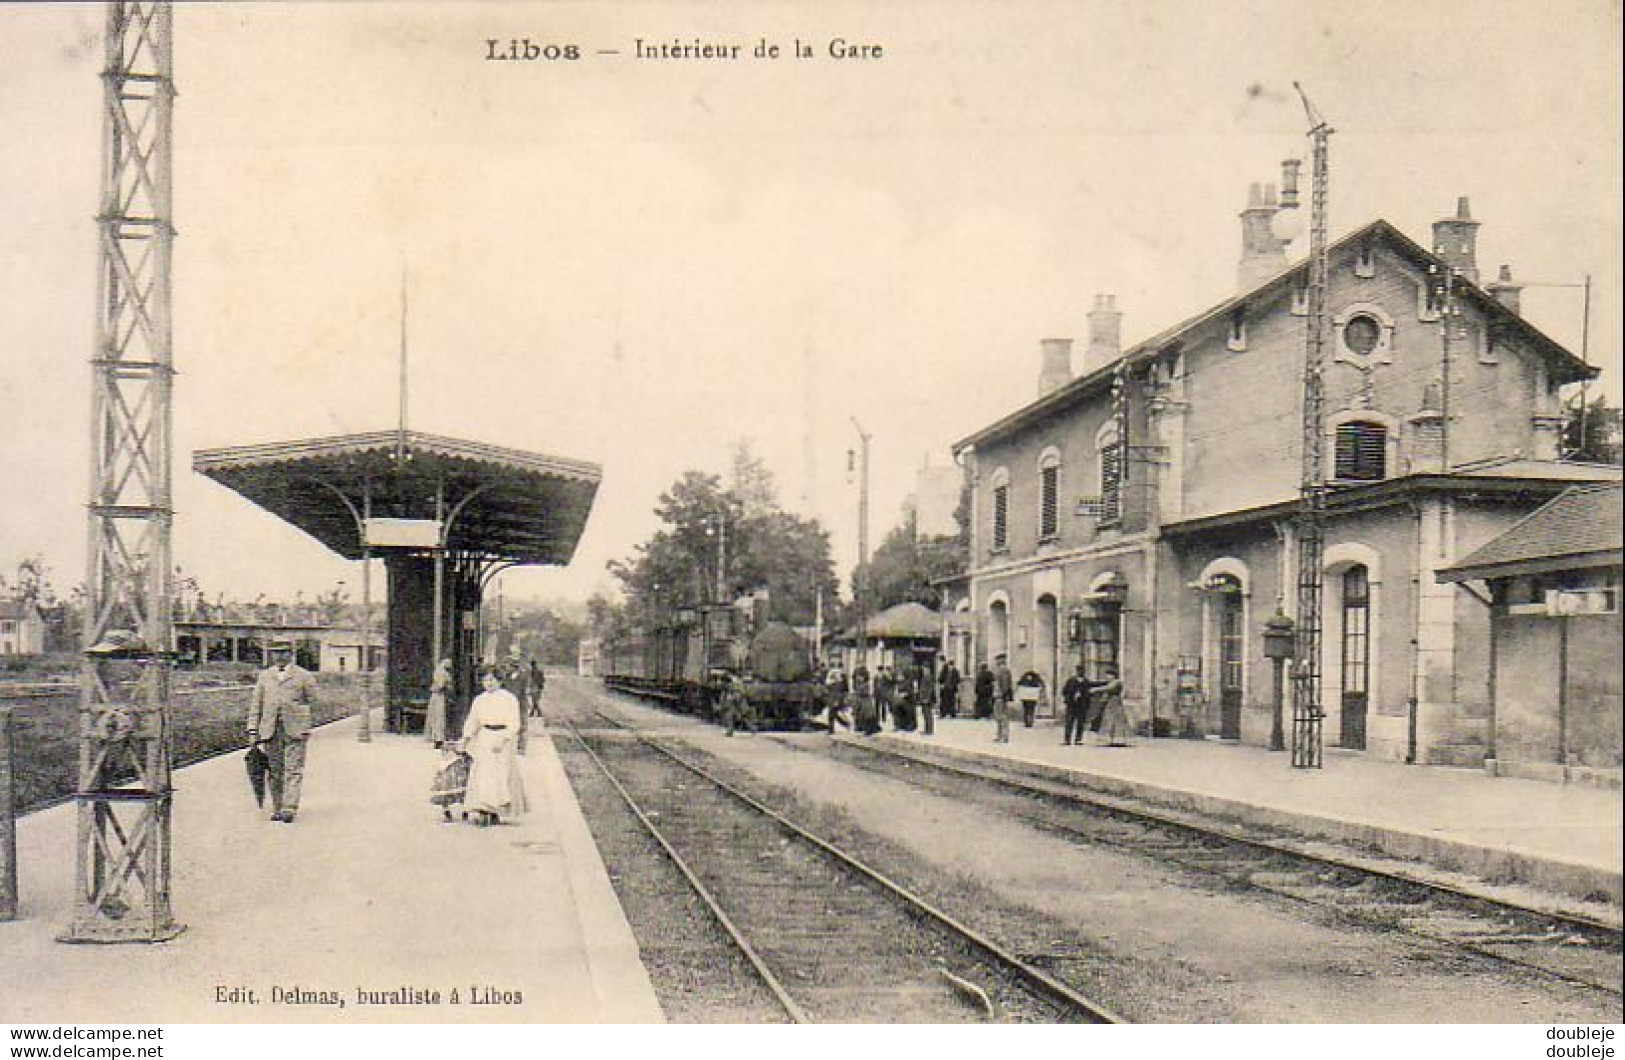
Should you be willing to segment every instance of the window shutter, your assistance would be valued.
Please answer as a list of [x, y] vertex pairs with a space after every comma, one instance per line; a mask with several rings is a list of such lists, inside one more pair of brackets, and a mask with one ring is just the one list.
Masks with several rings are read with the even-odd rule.
[[1387, 477], [1386, 461], [1387, 451], [1387, 430], [1383, 425], [1366, 422], [1353, 422], [1338, 426], [1336, 436], [1334, 477], [1341, 480], [1374, 481]]
[[1007, 543], [1008, 487], [1002, 485], [995, 488], [993, 492], [993, 548], [997, 550], [1005, 548]]
[[1047, 539], [1055, 537], [1058, 531], [1058, 467], [1052, 466], [1040, 469], [1041, 485], [1040, 539]]
[[1117, 520], [1121, 514], [1121, 443], [1114, 442], [1100, 450], [1101, 476], [1101, 521], [1106, 522]]

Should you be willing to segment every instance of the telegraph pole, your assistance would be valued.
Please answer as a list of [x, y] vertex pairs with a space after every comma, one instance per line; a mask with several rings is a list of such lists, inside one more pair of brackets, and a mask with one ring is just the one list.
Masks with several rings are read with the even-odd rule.
[[181, 933], [170, 908], [172, 800], [170, 730], [170, 688], [173, 654], [171, 601], [172, 325], [171, 321], [173, 37], [171, 4], [114, 0], [107, 5], [105, 49], [98, 318], [92, 369], [91, 448], [85, 614], [82, 644], [75, 890], [70, 922], [59, 937], [64, 942], [158, 942]]
[[[1582, 328], [1580, 357], [1583, 365], [1589, 370], [1589, 345], [1592, 292], [1592, 275], [1586, 272], [1581, 282], [1547, 282], [1520, 280], [1517, 285], [1524, 288], [1578, 289], [1582, 291]], [[1589, 374], [1580, 379], [1577, 448], [1582, 448], [1586, 445], [1588, 436], [1587, 431], [1589, 411]]]
[[1294, 646], [1292, 765], [1299, 768], [1319, 768], [1322, 764], [1322, 707], [1321, 654], [1324, 528], [1327, 489], [1324, 462], [1324, 374], [1327, 289], [1329, 284], [1328, 227], [1329, 170], [1328, 149], [1332, 129], [1297, 82], [1293, 82], [1305, 109], [1312, 144], [1310, 250], [1305, 359], [1303, 370], [1301, 500], [1297, 518], [1298, 562], [1298, 607]]
[[867, 639], [867, 618], [866, 595], [869, 578], [867, 563], [868, 544], [869, 470], [871, 436], [853, 416], [851, 420], [859, 435], [861, 444], [859, 473], [860, 479], [858, 542], [858, 561], [854, 586], [854, 598], [858, 612], [858, 656], [860, 665], [866, 665]]

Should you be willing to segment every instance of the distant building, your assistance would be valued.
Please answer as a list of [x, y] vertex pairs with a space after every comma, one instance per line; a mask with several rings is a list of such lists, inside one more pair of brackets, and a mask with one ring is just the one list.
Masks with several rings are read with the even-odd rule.
[[1619, 787], [1622, 767], [1621, 616], [1623, 489], [1617, 485], [1573, 488], [1437, 575], [1438, 581], [1488, 589], [1480, 599], [1491, 615], [1486, 650], [1491, 666], [1486, 762], [1501, 773], [1557, 779], [1581, 779]]
[[[1269, 226], [1277, 207], [1272, 188], [1259, 186], [1244, 213], [1240, 292], [1124, 352], [1119, 345], [1121, 314], [1109, 296], [1095, 299], [1081, 375], [1072, 375], [1070, 339], [1042, 342], [1038, 399], [959, 441], [954, 450], [973, 476], [969, 585], [945, 599], [944, 610], [965, 610], [976, 661], [1007, 652], [1016, 673], [1035, 668], [1053, 686], [1076, 661], [1121, 667], [1129, 712], [1145, 730], [1186, 730], [1267, 745], [1272, 717], [1270, 669], [1260, 635], [1275, 610], [1296, 611], [1305, 327], [1309, 297], [1307, 264], [1290, 265]], [[1322, 699], [1326, 743], [1392, 760], [1477, 765], [1491, 748], [1492, 675], [1487, 608], [1434, 576], [1576, 483], [1619, 480], [1618, 468], [1559, 462], [1560, 388], [1597, 372], [1523, 319], [1510, 271], [1481, 286], [1476, 259], [1477, 223], [1462, 198], [1454, 215], [1435, 223], [1431, 250], [1379, 219], [1338, 240], [1330, 247], [1322, 448], [1330, 492], [1323, 553]], [[1457, 275], [1448, 322], [1443, 276]]]
[[[258, 667], [265, 665], [265, 647], [274, 640], [292, 643], [299, 665], [314, 672], [356, 673], [362, 660], [363, 633], [354, 627], [313, 624], [268, 623], [243, 620], [184, 620], [175, 623], [176, 652], [179, 662], [189, 665], [205, 663], [242, 663]], [[374, 629], [371, 642], [374, 671], [382, 666], [385, 658], [385, 644], [382, 631]]]
[[44, 651], [45, 637], [45, 623], [39, 608], [30, 600], [22, 599], [0, 600], [0, 655], [38, 655]]
[[592, 637], [583, 637], [578, 644], [577, 655], [577, 674], [582, 677], [595, 677], [599, 675], [599, 641]]

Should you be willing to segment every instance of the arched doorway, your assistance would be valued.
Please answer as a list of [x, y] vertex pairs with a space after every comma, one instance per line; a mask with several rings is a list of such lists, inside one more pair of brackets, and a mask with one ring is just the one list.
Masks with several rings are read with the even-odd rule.
[[1060, 628], [1057, 599], [1052, 595], [1044, 594], [1035, 601], [1035, 633], [1033, 651], [1033, 669], [1044, 679], [1050, 702], [1055, 703], [1059, 677], [1060, 650], [1059, 643]]
[[1369, 571], [1364, 565], [1356, 564], [1346, 569], [1341, 577], [1339, 657], [1340, 663], [1340, 746], [1363, 751], [1366, 747], [1366, 730], [1369, 707], [1371, 667], [1371, 597]]
[[987, 648], [986, 661], [991, 665], [999, 655], [1007, 655], [1009, 651], [1009, 606], [1002, 598], [990, 602], [988, 610]]
[[1208, 584], [1214, 651], [1214, 673], [1220, 717], [1220, 737], [1226, 739], [1240, 739], [1242, 706], [1244, 697], [1245, 616], [1243, 588], [1238, 578], [1224, 572], [1213, 577]]

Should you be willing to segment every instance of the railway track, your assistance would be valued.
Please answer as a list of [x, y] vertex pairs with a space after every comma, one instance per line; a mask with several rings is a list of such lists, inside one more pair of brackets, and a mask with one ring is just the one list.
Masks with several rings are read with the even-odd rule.
[[[892, 776], [946, 796], [997, 802], [999, 811], [1071, 840], [1137, 854], [1163, 865], [1171, 865], [1229, 890], [1262, 892], [1311, 907], [1343, 922], [1400, 932], [1618, 998], [1622, 992], [1622, 939], [1620, 925], [1576, 913], [1541, 909], [1393, 871], [1328, 852], [1308, 850], [1284, 840], [1246, 832], [1238, 827], [1179, 816], [1122, 799], [979, 765], [948, 763], [898, 750], [842, 742], [835, 754], [860, 768]], [[781, 741], [786, 746], [816, 754], [795, 741]]]
[[701, 765], [599, 711], [618, 731], [587, 735], [571, 726], [572, 735], [682, 874], [779, 1003], [792, 1022], [1122, 1022], [1118, 1016], [929, 903], [895, 880], [714, 775]]

